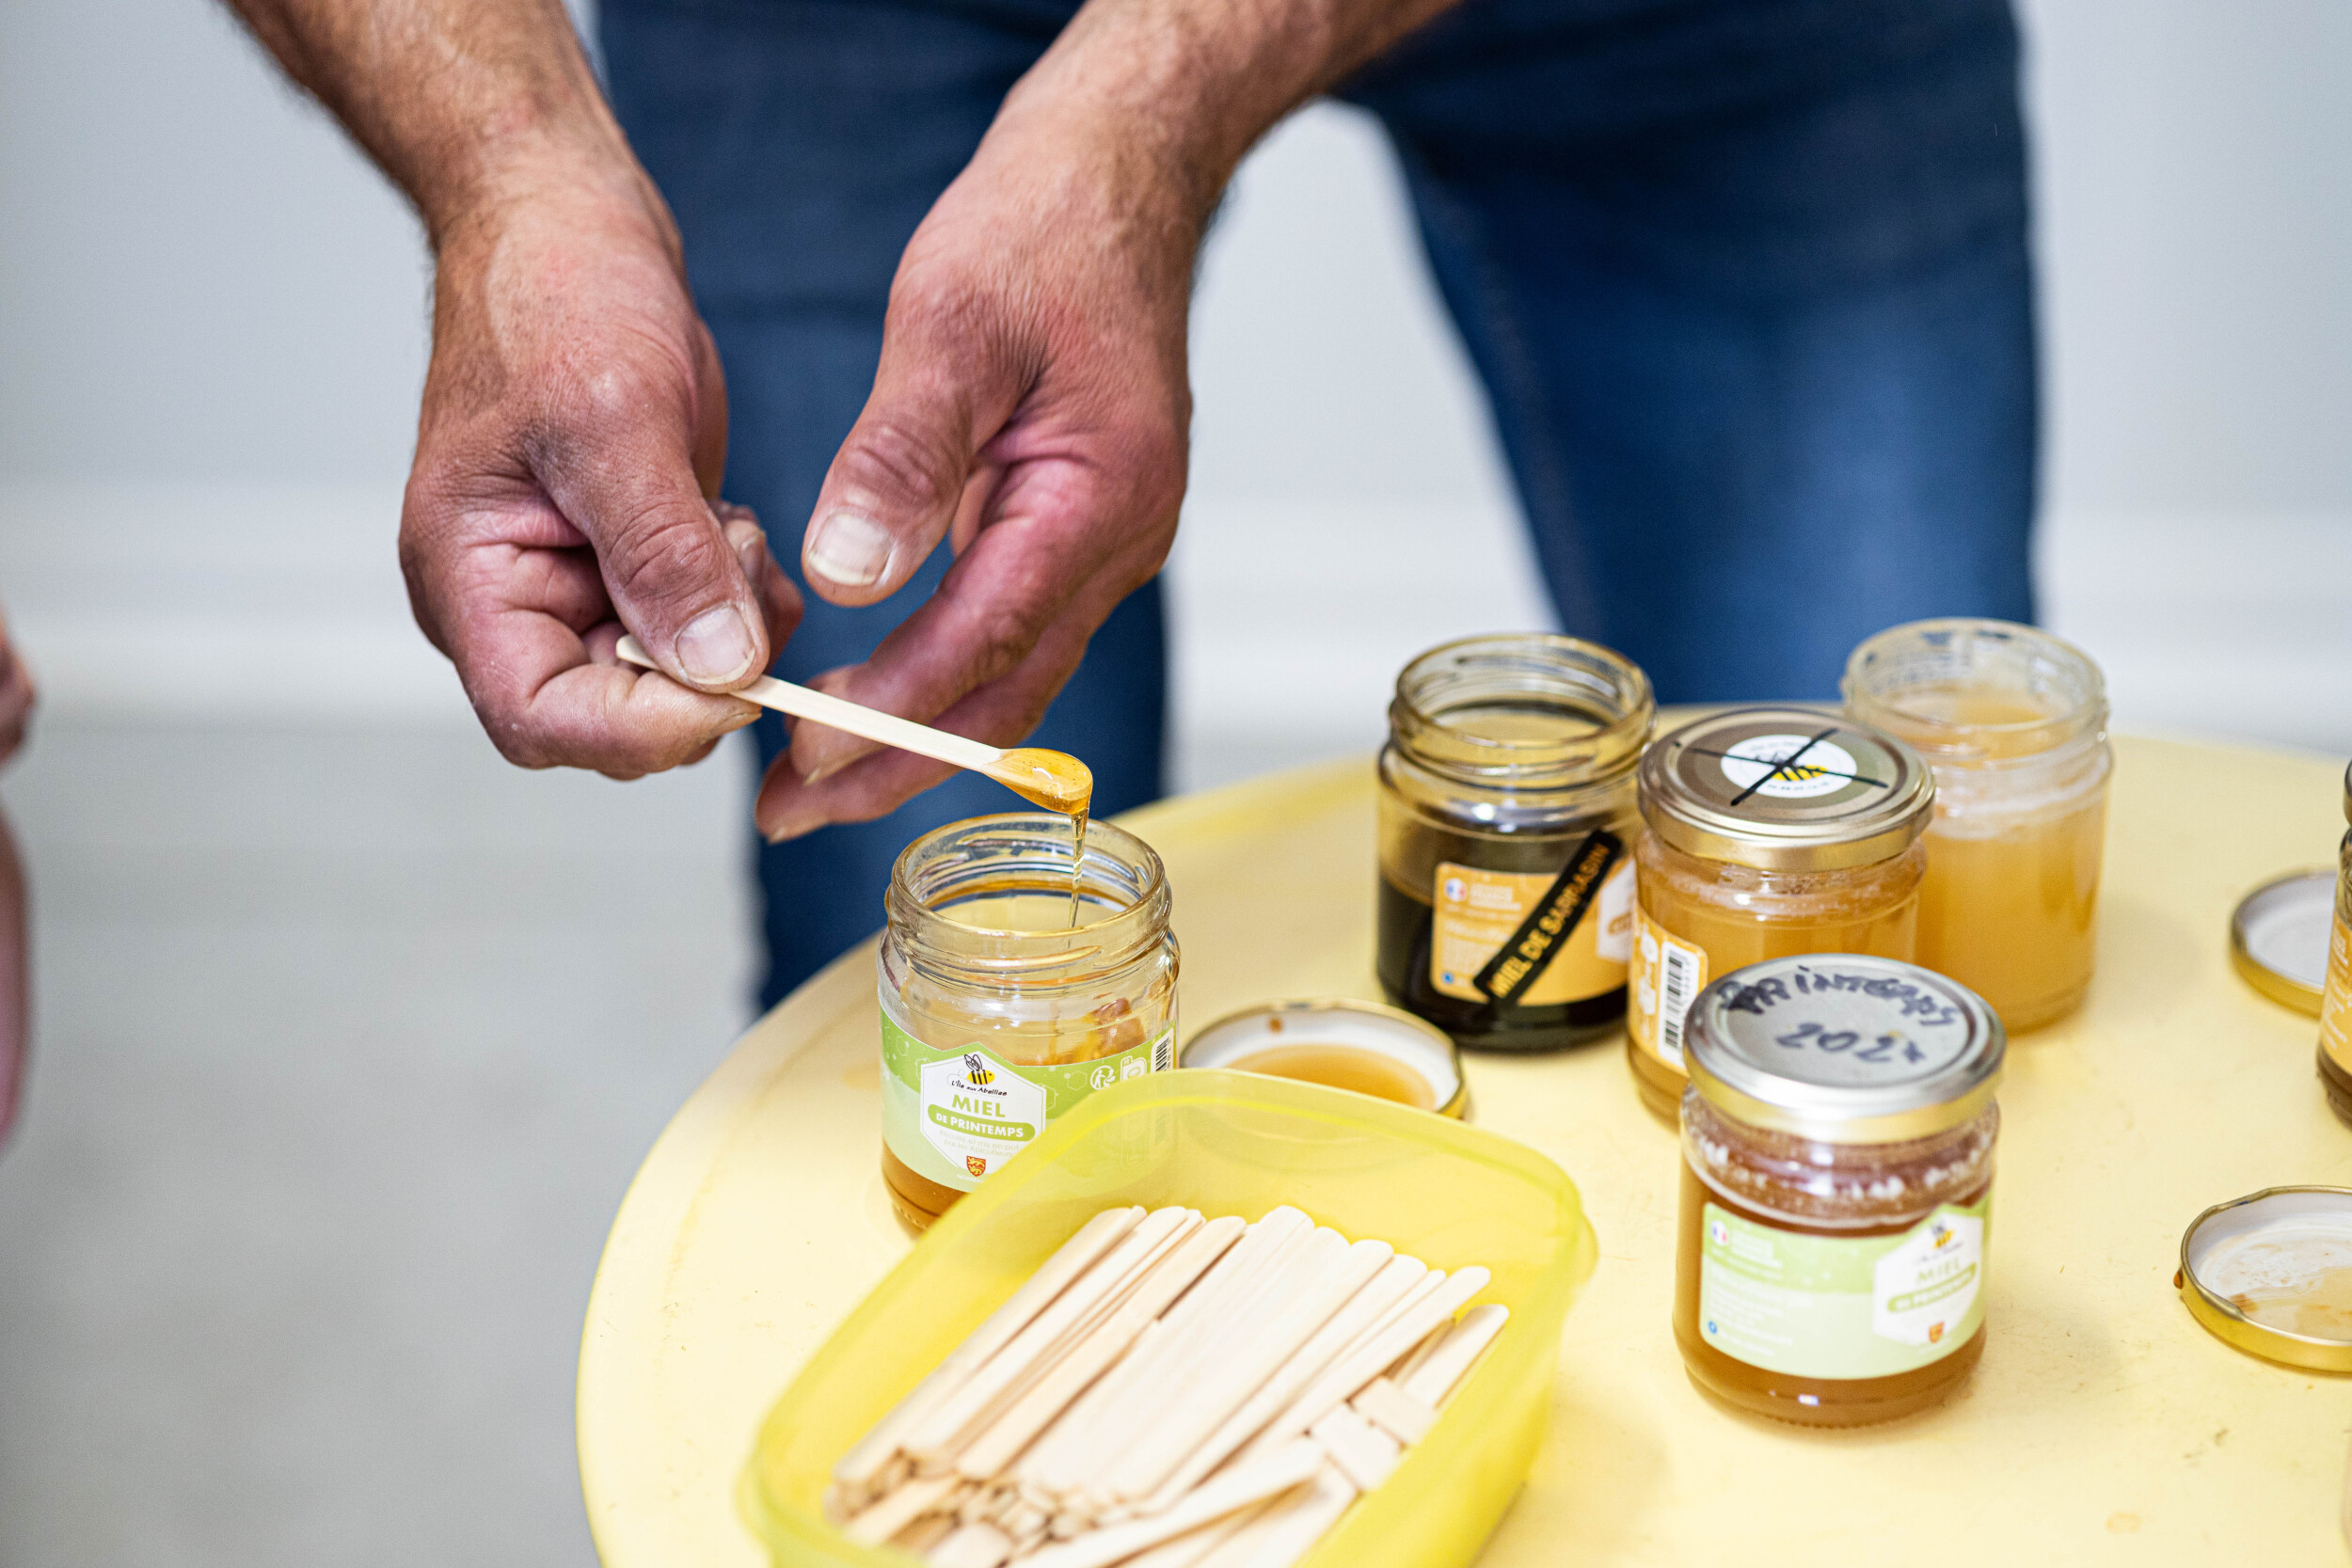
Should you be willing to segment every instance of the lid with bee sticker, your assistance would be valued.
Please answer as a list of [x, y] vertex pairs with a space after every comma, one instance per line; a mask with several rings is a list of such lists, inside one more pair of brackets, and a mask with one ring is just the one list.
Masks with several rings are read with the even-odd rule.
[[1638, 772], [1641, 809], [1646, 823], [1665, 843], [1692, 856], [1779, 871], [1832, 870], [1873, 863], [1901, 853], [1925, 832], [1933, 814], [1932, 773], [1907, 744], [1883, 732], [1811, 707], [1772, 706], [1732, 709], [1697, 721], [1661, 738], [1644, 754]]

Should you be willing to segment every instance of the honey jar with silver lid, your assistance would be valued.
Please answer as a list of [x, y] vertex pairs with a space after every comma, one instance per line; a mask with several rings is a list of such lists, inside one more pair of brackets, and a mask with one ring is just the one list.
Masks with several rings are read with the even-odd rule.
[[1947, 1395], [1980, 1357], [1986, 1336], [1986, 1259], [1998, 1113], [1994, 1099], [2007, 1037], [1994, 1010], [1959, 983], [1908, 963], [1863, 955], [1829, 954], [1778, 958], [1726, 974], [1701, 992], [1688, 1015], [1690, 1085], [1682, 1102], [1683, 1169], [1673, 1328], [1690, 1377], [1707, 1394], [1746, 1411], [1810, 1426], [1852, 1426], [1888, 1419], [1926, 1408]]
[[1645, 828], [1636, 847], [1636, 911], [1629, 981], [1628, 1057], [1644, 1101], [1661, 1117], [1673, 1117], [1685, 1084], [1685, 1015], [1702, 988], [1715, 976], [1766, 959], [1808, 953], [1851, 952], [1909, 961], [1915, 955], [1918, 897], [1927, 861], [1921, 839], [1933, 816], [1934, 777], [1912, 748], [1877, 729], [1804, 706], [1756, 706], [1717, 712], [1660, 738], [1644, 756], [1638, 770], [1638, 799]]

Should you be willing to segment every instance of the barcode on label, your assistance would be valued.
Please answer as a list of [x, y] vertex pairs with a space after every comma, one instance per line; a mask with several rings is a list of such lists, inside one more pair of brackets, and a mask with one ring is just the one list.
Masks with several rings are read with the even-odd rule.
[[1699, 980], [1695, 954], [1672, 942], [1661, 942], [1660, 1018], [1659, 1022], [1660, 1054], [1677, 1068], [1683, 1064], [1683, 1026]]
[[1174, 1064], [1173, 1032], [1160, 1037], [1154, 1046], [1152, 1053], [1151, 1071], [1155, 1073], [1172, 1070]]

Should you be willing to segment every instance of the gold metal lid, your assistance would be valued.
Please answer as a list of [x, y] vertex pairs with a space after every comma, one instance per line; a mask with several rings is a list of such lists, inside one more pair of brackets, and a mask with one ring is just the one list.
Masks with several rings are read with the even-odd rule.
[[1260, 1052], [1286, 1046], [1329, 1046], [1373, 1053], [1408, 1071], [1427, 1085], [1435, 1112], [1457, 1120], [1465, 1117], [1470, 1097], [1458, 1050], [1447, 1034], [1410, 1013], [1378, 1004], [1344, 998], [1279, 1000], [1229, 1014], [1197, 1030], [1177, 1055], [1180, 1068], [1233, 1069], [1238, 1061]]
[[1731, 972], [1704, 988], [1692, 1004], [1686, 1034], [1686, 1065], [1696, 1091], [1709, 1105], [1742, 1124], [1839, 1144], [1890, 1143], [1931, 1135], [1970, 1122], [1993, 1102], [2005, 1052], [2006, 1034], [1994, 1011], [1970, 990], [1942, 975], [1897, 959], [1825, 953], [1771, 959]]
[[2347, 765], [2344, 782], [2344, 811], [2348, 823], [2352, 823], [2352, 765]]
[[2316, 1267], [2352, 1266], [2352, 1189], [2314, 1185], [2269, 1188], [2206, 1209], [2184, 1233], [2174, 1284], [2185, 1306], [2201, 1326], [2236, 1349], [2277, 1362], [2325, 1371], [2352, 1371], [2352, 1339], [2325, 1337], [2261, 1323], [2249, 1316], [2248, 1286], [2235, 1276], [2282, 1273], [2277, 1262], [2249, 1267], [2249, 1246], [2301, 1241], [2308, 1244]]
[[2257, 886], [2240, 900], [2230, 918], [2230, 940], [2232, 965], [2246, 982], [2267, 998], [2316, 1017], [2321, 1012], [2336, 887], [2336, 874], [2326, 869], [2290, 873]]
[[1732, 709], [1703, 718], [1657, 740], [1643, 756], [1638, 771], [1640, 804], [1645, 820], [1662, 841], [1693, 857], [1778, 871], [1827, 871], [1878, 863], [1902, 852], [1926, 831], [1932, 817], [1933, 774], [1909, 746], [1880, 730], [1815, 709], [1784, 705]]

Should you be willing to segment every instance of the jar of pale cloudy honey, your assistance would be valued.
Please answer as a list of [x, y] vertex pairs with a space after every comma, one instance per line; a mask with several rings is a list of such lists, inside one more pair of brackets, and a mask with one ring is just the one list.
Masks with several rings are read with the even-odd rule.
[[[2337, 887], [2322, 1003], [2319, 1069], [2331, 1103], [2341, 1117], [2352, 1123], [2352, 830], [2340, 842]], [[2346, 768], [2344, 805], [2347, 821], [2352, 821], [2352, 768]]]
[[884, 1180], [895, 1207], [911, 1224], [925, 1226], [1018, 1153], [1084, 1097], [1125, 1079], [1172, 1069], [1179, 949], [1169, 928], [1170, 895], [1162, 863], [1147, 844], [1112, 824], [1089, 822], [1075, 861], [1070, 818], [1055, 814], [1010, 814], [955, 822], [914, 842], [896, 862], [886, 899], [888, 925], [879, 954]]
[[1948, 619], [1896, 626], [1865, 641], [1849, 659], [1843, 688], [1848, 715], [1901, 737], [1924, 756], [1936, 775], [1936, 812], [1928, 835], [1929, 870], [1920, 903], [1917, 961], [1963, 982], [1992, 1005], [2012, 1035], [2049, 1024], [2078, 1006], [2093, 974], [2095, 913], [2112, 757], [2105, 728], [2107, 711], [2101, 671], [2081, 650], [2035, 628], [1999, 621]]
[[1391, 1002], [1442, 1029], [1462, 1047], [1523, 1051], [1557, 1048], [1610, 1034], [1624, 1017], [1633, 896], [1629, 842], [1637, 827], [1633, 770], [1654, 722], [1652, 689], [1641, 669], [1607, 648], [1562, 635], [1487, 635], [1441, 645], [1413, 659], [1399, 675], [1390, 713], [1391, 739], [1379, 757], [1376, 974]]
[[1985, 1265], [1998, 1113], [1993, 1097], [2006, 1044], [1999, 1019], [1963, 986], [1908, 963], [1832, 953], [1771, 960], [1724, 975], [1700, 993], [1688, 1017], [1690, 1085], [1682, 1102], [1683, 1169], [1674, 1330], [1690, 1377], [1707, 1393], [1747, 1411], [1811, 1426], [1851, 1426], [1900, 1417], [1942, 1400], [1980, 1358], [1985, 1339]]
[[1853, 952], [1908, 960], [1914, 954], [1918, 893], [1927, 862], [1919, 842], [1931, 814], [1935, 786], [1923, 762], [1899, 740], [1813, 708], [1752, 707], [1718, 712], [1659, 739], [1639, 765], [1639, 804], [1645, 827], [1636, 849], [1638, 904], [1629, 987], [1628, 1053], [1644, 1101], [1661, 1117], [1674, 1117], [1685, 1081], [1684, 1021], [1694, 999], [1710, 978], [1771, 958], [1818, 952]]

